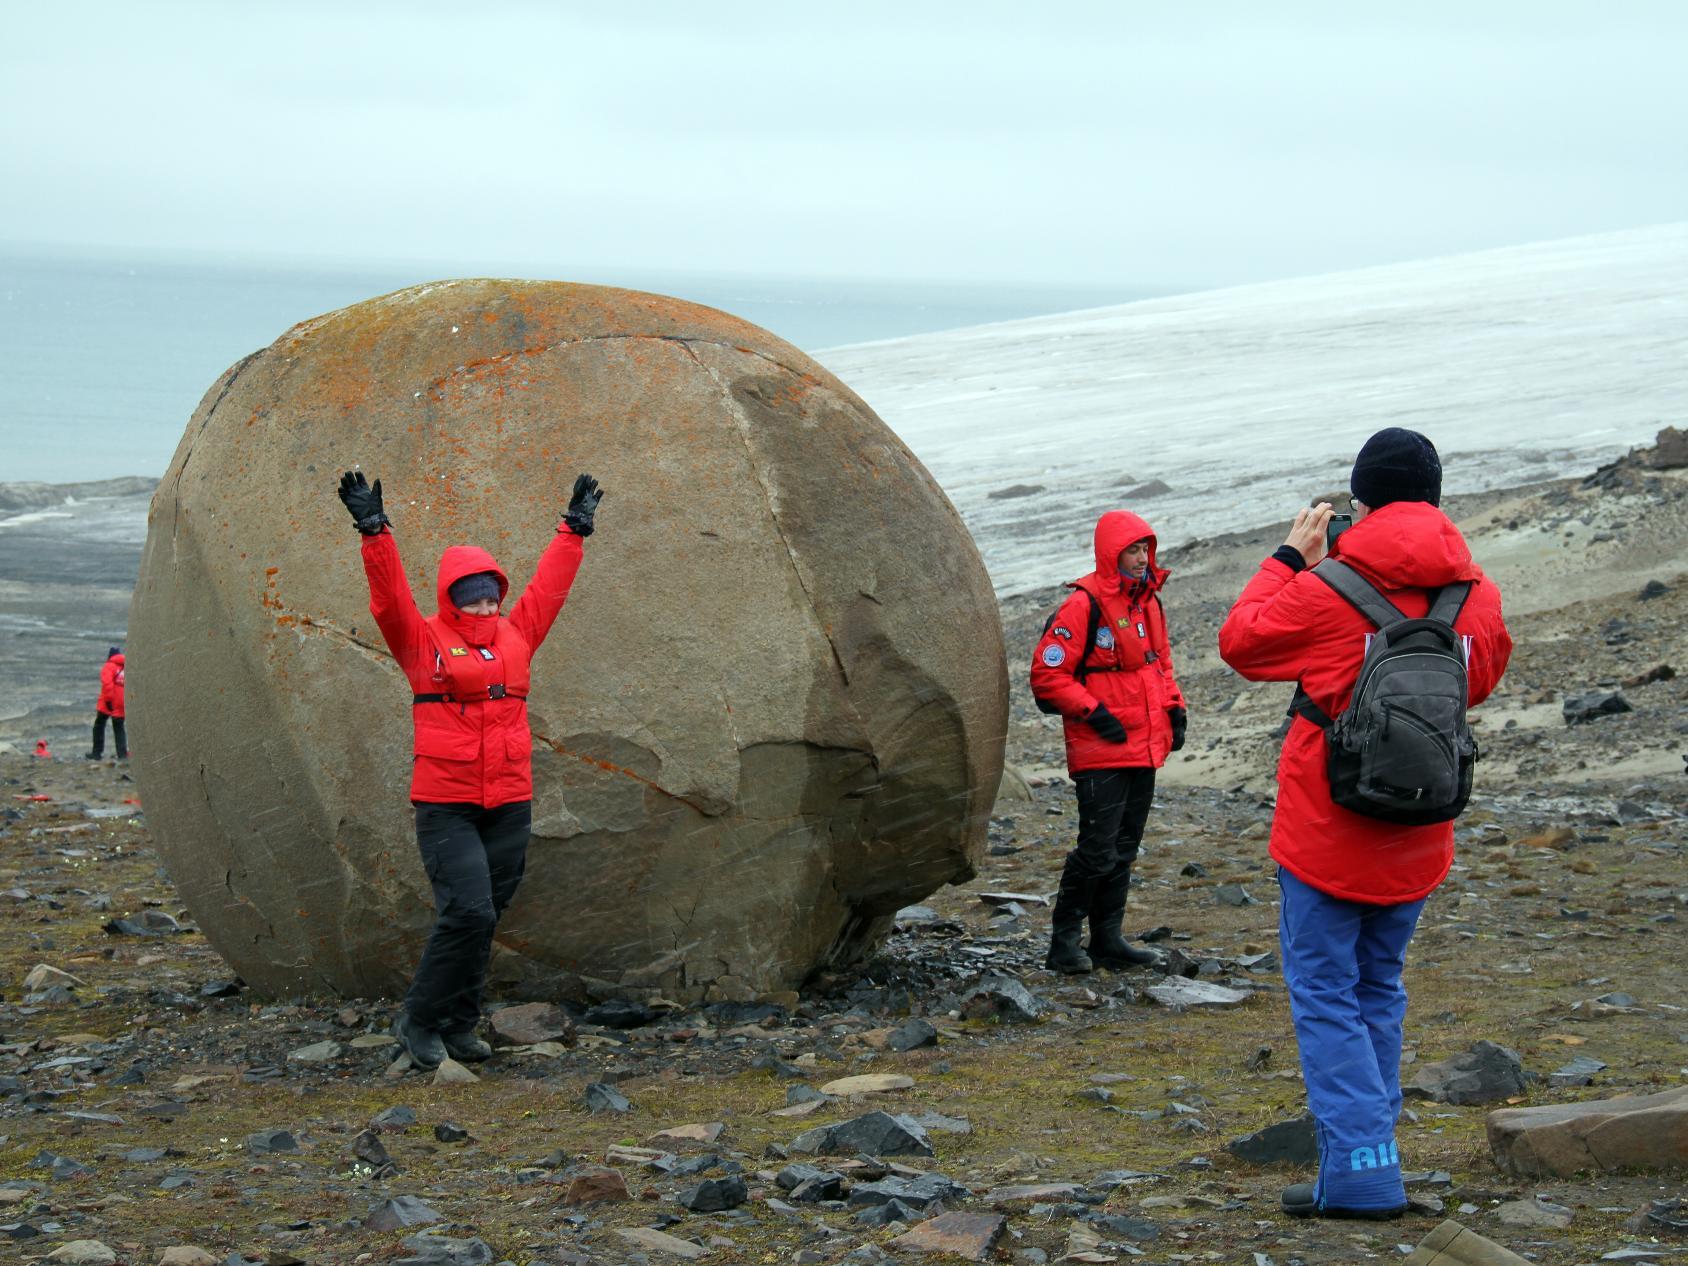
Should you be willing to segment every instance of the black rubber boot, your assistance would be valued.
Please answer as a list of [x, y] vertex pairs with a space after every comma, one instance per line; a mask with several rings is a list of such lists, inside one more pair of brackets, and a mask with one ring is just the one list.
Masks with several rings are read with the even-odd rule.
[[451, 1058], [460, 1062], [483, 1062], [491, 1058], [493, 1052], [491, 1046], [472, 1030], [441, 1033], [441, 1039], [445, 1049]]
[[1145, 947], [1132, 946], [1122, 935], [1122, 923], [1128, 899], [1131, 868], [1129, 864], [1113, 871], [1096, 885], [1088, 913], [1090, 933], [1089, 956], [1096, 966], [1115, 969], [1154, 965], [1158, 960], [1158, 954]]
[[1390, 1209], [1351, 1209], [1328, 1205], [1321, 1207], [1315, 1199], [1315, 1183], [1300, 1183], [1287, 1186], [1281, 1194], [1281, 1206], [1284, 1213], [1293, 1217], [1318, 1217], [1349, 1220], [1382, 1221], [1394, 1220], [1402, 1216], [1406, 1209], [1405, 1205]]
[[447, 1051], [441, 1036], [437, 1031], [420, 1026], [405, 1011], [400, 1011], [392, 1026], [392, 1033], [416, 1067], [426, 1070], [436, 1069], [447, 1056]]
[[1051, 944], [1046, 960], [1046, 967], [1064, 974], [1089, 974], [1093, 969], [1093, 963], [1081, 947], [1081, 943], [1091, 886], [1091, 881], [1075, 881], [1063, 874], [1051, 920]]

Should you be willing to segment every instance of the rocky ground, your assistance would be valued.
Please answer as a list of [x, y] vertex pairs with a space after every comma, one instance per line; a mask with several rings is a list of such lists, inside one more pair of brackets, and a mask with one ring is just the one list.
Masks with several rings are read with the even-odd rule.
[[[387, 1002], [322, 998], [253, 1001], [191, 924], [155, 859], [124, 767], [0, 756], [0, 1237], [20, 1256], [104, 1261], [253, 1262], [876, 1262], [939, 1242], [986, 1259], [1307, 1264], [1393, 1259], [1449, 1215], [1540, 1263], [1585, 1263], [1622, 1250], [1681, 1248], [1658, 1223], [1625, 1225], [1648, 1203], [1683, 1196], [1681, 1177], [1603, 1174], [1541, 1182], [1509, 1178], [1490, 1159], [1483, 1122], [1498, 1103], [1553, 1103], [1678, 1086], [1688, 1077], [1688, 998], [1682, 990], [1688, 700], [1682, 679], [1688, 478], [1639, 456], [1598, 475], [1453, 506], [1479, 556], [1504, 585], [1519, 651], [1504, 687], [1481, 715], [1480, 795], [1460, 825], [1457, 869], [1429, 904], [1409, 962], [1408, 1077], [1439, 1085], [1433, 1064], [1488, 1040], [1517, 1053], [1481, 1104], [1412, 1099], [1399, 1136], [1416, 1206], [1400, 1223], [1295, 1223], [1276, 1212], [1281, 1185], [1309, 1177], [1303, 1132], [1233, 1151], [1236, 1140], [1300, 1113], [1303, 1096], [1275, 952], [1275, 887], [1265, 850], [1273, 743], [1288, 688], [1245, 686], [1216, 662], [1212, 635], [1236, 587], [1274, 542], [1264, 533], [1218, 539], [1181, 550], [1169, 599], [1193, 741], [1163, 777], [1127, 924], [1164, 951], [1164, 968], [1067, 980], [1041, 970], [1050, 894], [1075, 821], [1070, 789], [1058, 779], [1059, 729], [1016, 687], [1010, 757], [1034, 786], [1000, 802], [978, 878], [906, 911], [882, 953], [861, 968], [761, 1002], [688, 1009], [659, 1000], [494, 1016], [501, 1052], [468, 1081], [395, 1069]], [[1012, 656], [1025, 659], [1054, 591], [1004, 605]], [[1566, 724], [1567, 698], [1617, 692], [1629, 709]]]

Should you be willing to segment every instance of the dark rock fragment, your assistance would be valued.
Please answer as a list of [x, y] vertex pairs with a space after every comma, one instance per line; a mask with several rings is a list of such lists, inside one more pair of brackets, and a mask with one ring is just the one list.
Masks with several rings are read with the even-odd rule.
[[736, 1208], [748, 1199], [748, 1187], [742, 1176], [735, 1174], [723, 1177], [708, 1179], [681, 1193], [677, 1202], [690, 1211], [696, 1213], [711, 1213]]
[[1411, 1079], [1402, 1088], [1405, 1096], [1461, 1105], [1496, 1102], [1521, 1093], [1525, 1089], [1526, 1077], [1517, 1052], [1486, 1040], [1480, 1040], [1468, 1051], [1434, 1063], [1418, 1066]]
[[1567, 725], [1586, 724], [1608, 716], [1631, 712], [1633, 708], [1620, 692], [1613, 691], [1595, 691], [1566, 696], [1562, 703], [1562, 716]]
[[588, 1083], [584, 1093], [584, 1102], [589, 1111], [595, 1113], [610, 1112], [620, 1114], [630, 1112], [632, 1104], [626, 1098], [610, 1086], [600, 1082]]
[[1226, 1144], [1226, 1150], [1240, 1159], [1259, 1165], [1282, 1165], [1299, 1167], [1318, 1164], [1319, 1156], [1313, 1118], [1306, 1113], [1289, 1120], [1278, 1122]]

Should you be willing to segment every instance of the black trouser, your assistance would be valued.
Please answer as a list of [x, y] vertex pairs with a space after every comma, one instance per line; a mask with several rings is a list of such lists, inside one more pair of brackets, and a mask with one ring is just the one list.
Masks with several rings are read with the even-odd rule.
[[1101, 881], [1130, 867], [1136, 859], [1153, 799], [1156, 769], [1149, 767], [1083, 771], [1073, 774], [1079, 809], [1077, 846], [1068, 854], [1063, 872], [1062, 885]]
[[126, 739], [125, 718], [97, 711], [93, 726], [91, 755], [97, 758], [103, 755], [106, 725], [108, 717], [112, 724], [117, 758], [126, 759], [128, 755]]
[[496, 925], [521, 881], [531, 829], [531, 800], [487, 809], [475, 804], [415, 802], [417, 841], [435, 899], [436, 919], [405, 1002], [405, 1010], [418, 1025], [443, 1032], [469, 1031], [478, 1025], [490, 951]]

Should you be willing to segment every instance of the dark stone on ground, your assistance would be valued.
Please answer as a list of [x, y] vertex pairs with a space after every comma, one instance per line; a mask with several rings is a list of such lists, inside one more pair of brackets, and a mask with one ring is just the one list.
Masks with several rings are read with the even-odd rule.
[[748, 1199], [748, 1187], [742, 1176], [734, 1174], [725, 1177], [708, 1179], [680, 1194], [678, 1202], [693, 1213], [713, 1213], [736, 1208]]
[[1034, 495], [1046, 491], [1046, 486], [1040, 485], [1014, 484], [987, 493], [987, 499], [998, 500], [1016, 499]]
[[1562, 716], [1567, 725], [1586, 724], [1604, 717], [1633, 711], [1632, 707], [1620, 692], [1613, 691], [1596, 691], [1566, 696], [1562, 703]]
[[1549, 1075], [1549, 1085], [1564, 1087], [1591, 1085], [1594, 1075], [1603, 1071], [1608, 1067], [1606, 1063], [1592, 1057], [1579, 1055]]
[[252, 1155], [260, 1155], [297, 1152], [299, 1148], [296, 1138], [290, 1131], [283, 1129], [274, 1129], [257, 1132], [248, 1136], [245, 1144]]
[[894, 1199], [886, 1203], [861, 1209], [854, 1215], [854, 1220], [857, 1224], [869, 1227], [883, 1227], [896, 1222], [912, 1224], [920, 1217], [919, 1211]]
[[433, 1132], [437, 1141], [444, 1143], [458, 1143], [466, 1141], [469, 1137], [468, 1131], [462, 1127], [452, 1122], [443, 1122], [436, 1125]]
[[1468, 1051], [1434, 1063], [1418, 1066], [1402, 1090], [1406, 1096], [1459, 1105], [1483, 1104], [1500, 1101], [1523, 1092], [1527, 1080], [1517, 1052], [1485, 1040], [1480, 1040]]
[[593, 1113], [611, 1112], [619, 1114], [629, 1112], [631, 1108], [631, 1102], [611, 1087], [599, 1081], [587, 1085], [584, 1094], [584, 1102], [589, 1111]]
[[891, 1050], [900, 1053], [928, 1046], [935, 1046], [938, 1042], [938, 1034], [936, 1028], [926, 1019], [919, 1017], [912, 1017], [896, 1028], [887, 1040], [887, 1047]]
[[586, 1023], [602, 1027], [625, 1030], [641, 1027], [650, 1023], [657, 1018], [657, 1013], [647, 1005], [637, 1001], [618, 999], [610, 999], [589, 1008], [582, 1017]]
[[977, 984], [965, 994], [962, 1000], [962, 1010], [967, 1019], [995, 1019], [1012, 1023], [1032, 1022], [1041, 1018], [1046, 1004], [1016, 979], [995, 972], [983, 974]]
[[890, 1176], [877, 1182], [856, 1184], [849, 1192], [848, 1203], [854, 1207], [882, 1204], [895, 1200], [923, 1212], [942, 1201], [956, 1202], [970, 1194], [967, 1188], [941, 1175], [929, 1174], [914, 1179]]
[[1309, 1166], [1318, 1164], [1319, 1156], [1313, 1118], [1307, 1113], [1292, 1119], [1276, 1123], [1226, 1144], [1226, 1150], [1243, 1161], [1261, 1165]]
[[1083, 1221], [1112, 1237], [1135, 1241], [1151, 1241], [1158, 1238], [1161, 1229], [1158, 1224], [1148, 1219], [1126, 1215], [1096, 1213], [1092, 1212], [1084, 1215]]
[[380, 1132], [401, 1132], [418, 1123], [416, 1113], [409, 1107], [400, 1105], [384, 1109], [372, 1118], [371, 1127]]

